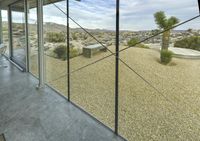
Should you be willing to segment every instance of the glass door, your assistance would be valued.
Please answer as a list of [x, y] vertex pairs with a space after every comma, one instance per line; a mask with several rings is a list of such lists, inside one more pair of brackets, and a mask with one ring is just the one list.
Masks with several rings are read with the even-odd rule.
[[29, 47], [29, 70], [34, 76], [38, 77], [38, 44], [37, 27], [37, 0], [31, 0], [33, 1], [28, 1], [28, 31]]
[[17, 64], [24, 69], [26, 68], [26, 47], [25, 30], [25, 23], [24, 0], [21, 0], [15, 3], [10, 6], [11, 10], [11, 22], [12, 38], [11, 53], [11, 57], [12, 61], [13, 61]]

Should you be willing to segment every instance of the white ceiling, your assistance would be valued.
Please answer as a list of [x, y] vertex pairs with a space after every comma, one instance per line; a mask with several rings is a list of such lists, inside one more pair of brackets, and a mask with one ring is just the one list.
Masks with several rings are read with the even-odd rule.
[[[18, 0], [0, 0], [0, 9], [7, 9], [8, 5], [9, 5], [17, 1], [20, 1]], [[46, 0], [45, 3], [46, 4], [50, 4], [48, 3], [61, 1], [63, 0]], [[30, 1], [34, 2], [37, 0], [28, 0], [28, 1], [32, 2]]]
[[8, 5], [17, 1], [18, 0], [0, 0], [0, 8], [2, 9], [6, 9]]

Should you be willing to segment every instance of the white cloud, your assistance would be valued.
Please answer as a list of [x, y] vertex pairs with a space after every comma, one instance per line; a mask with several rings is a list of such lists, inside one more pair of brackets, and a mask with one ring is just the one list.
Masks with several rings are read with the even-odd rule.
[[148, 0], [150, 1], [144, 0], [135, 0], [134, 4], [130, 4], [132, 0], [122, 0], [121, 5], [121, 29], [140, 30], [144, 30], [149, 29], [156, 28], [156, 26], [154, 20], [153, 14], [158, 11], [165, 11], [165, 13], [169, 16], [175, 16], [179, 18], [182, 21], [189, 19], [199, 14], [197, 1], [195, 0], [183, 0], [179, 1], [169, 0]]
[[[165, 11], [167, 16], [175, 16], [182, 21], [189, 19], [199, 14], [198, 5], [197, 0], [149, 0], [121, 0], [120, 5], [120, 30], [142, 30], [153, 29], [157, 28], [155, 24], [153, 14], [158, 11]], [[115, 10], [116, 4], [116, 0], [83, 0], [79, 2], [72, 0], [70, 0], [70, 16], [75, 20], [81, 25], [86, 28], [90, 28], [95, 29], [95, 28], [106, 29], [110, 29], [115, 30], [116, 14], [116, 8]], [[52, 4], [44, 6], [44, 22], [53, 22], [66, 25], [66, 15], [64, 14]], [[193, 22], [190, 24], [184, 25], [177, 29], [184, 29], [189, 27], [192, 28], [198, 28], [198, 22]], [[66, 13], [66, 1], [56, 3], [57, 6], [61, 8]], [[37, 20], [36, 15], [34, 10], [29, 16], [33, 22]], [[3, 20], [7, 20], [7, 13], [3, 10]], [[71, 21], [70, 24], [71, 27], [79, 27]], [[19, 15], [14, 17], [16, 21], [19, 20], [20, 22]]]
[[[153, 14], [158, 11], [164, 11], [169, 16], [174, 16], [178, 17], [182, 22], [193, 17], [199, 14], [198, 5], [197, 0], [178, 0], [180, 1], [168, 0], [121, 0], [120, 7], [120, 30], [145, 30], [150, 29], [157, 28], [155, 24]], [[91, 1], [87, 0], [83, 0], [82, 2], [72, 2], [70, 10], [71, 16], [82, 25], [87, 28], [98, 28], [115, 29], [115, 7], [116, 5], [114, 0], [95, 0]], [[190, 28], [196, 28], [197, 23], [194, 27]], [[186, 28], [186, 26], [182, 26], [182, 28]]]

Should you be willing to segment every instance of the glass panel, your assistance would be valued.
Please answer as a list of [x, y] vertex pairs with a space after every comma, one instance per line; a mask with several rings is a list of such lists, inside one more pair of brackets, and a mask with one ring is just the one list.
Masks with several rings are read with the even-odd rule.
[[29, 57], [30, 63], [30, 72], [36, 76], [38, 77], [38, 45], [37, 28], [37, 1], [35, 0], [28, 3], [29, 10], [28, 13], [28, 20], [29, 36], [29, 44], [30, 52], [29, 50], [30, 55], [30, 59]]
[[[115, 58], [111, 57], [103, 60], [97, 63], [87, 66], [87, 65], [97, 61], [102, 58], [111, 54], [115, 49], [115, 5], [116, 7], [115, 1], [111, 0], [104, 0], [98, 1], [98, 5], [95, 1], [77, 1], [71, 0], [70, 3], [70, 36], [70, 44], [72, 45], [71, 50], [74, 51], [70, 53], [72, 57], [70, 60], [71, 68], [71, 100], [79, 106], [88, 112], [106, 125], [113, 129], [114, 127], [114, 116], [115, 94], [114, 90], [115, 82]], [[75, 52], [78, 52], [78, 56], [74, 56]], [[81, 29], [81, 25], [85, 30]], [[83, 67], [83, 69], [79, 69]]]
[[8, 31], [8, 17], [7, 10], [3, 10], [1, 11], [2, 13], [2, 18], [3, 32], [3, 44], [6, 45], [7, 48], [6, 49], [5, 55], [8, 56], [9, 54], [9, 40], [8, 36], [9, 38]]
[[[160, 86], [157, 88], [162, 94], [159, 93], [141, 79], [134, 73], [127, 68], [124, 64], [120, 63], [120, 84], [119, 111], [119, 130], [120, 134], [126, 138], [131, 141], [140, 140], [198, 140], [200, 134], [199, 133], [200, 128], [197, 126], [198, 117], [194, 113], [184, 109], [186, 107], [183, 103], [179, 105], [176, 101], [182, 100], [181, 96], [176, 99], [170, 96], [175, 95], [180, 91], [164, 91], [164, 83], [158, 83], [165, 80], [158, 77], [160, 69], [158, 64], [155, 68], [153, 65], [157, 63], [152, 55], [158, 53], [155, 51], [151, 51], [151, 53], [147, 51], [142, 52], [138, 49], [134, 50], [133, 48], [124, 52], [125, 54], [121, 55], [126, 62], [130, 64], [130, 61], [140, 58], [137, 62], [131, 64], [131, 68], [137, 68], [136, 71], [143, 75], [148, 73], [149, 77], [144, 77], [149, 81], [155, 86]], [[144, 64], [143, 60], [150, 64], [145, 66], [141, 65], [138, 66], [139, 62]], [[125, 59], [125, 55], [129, 55], [132, 57]], [[174, 81], [168, 79], [168, 84]], [[167, 74], [163, 69], [162, 67], [163, 73]], [[152, 73], [153, 69], [156, 73]], [[154, 84], [151, 80], [155, 80]], [[165, 86], [167, 89], [171, 87]], [[161, 86], [163, 89], [160, 89]], [[152, 63], [152, 61], [156, 62]]]
[[[87, 56], [87, 51], [85, 55], [85, 53], [82, 49], [86, 47], [94, 48], [100, 46], [108, 48], [106, 52], [97, 51], [97, 55], [93, 55], [95, 56], [91, 59], [83, 59], [81, 63], [74, 65], [71, 66], [71, 71], [76, 71], [74, 70], [81, 68], [79, 67], [85, 66], [104, 57], [111, 54], [110, 50], [111, 51], [114, 52], [115, 50], [115, 20], [116, 22], [115, 15], [115, 8], [116, 4], [115, 1], [111, 0], [106, 0], [108, 1], [103, 0], [99, 1], [97, 5], [95, 1], [80, 1], [70, 0], [69, 9], [71, 21], [70, 19], [70, 29], [71, 41], [70, 43], [77, 48], [80, 55], [88, 57]], [[81, 29], [82, 26], [85, 30]], [[78, 23], [79, 25], [75, 24]]]
[[[50, 1], [47, 0], [43, 2], [46, 4], [43, 6], [44, 14], [44, 31], [45, 45], [44, 43], [45, 49], [45, 63], [46, 69], [46, 83], [48, 84], [59, 92], [65, 96], [67, 96], [67, 54], [66, 33], [67, 29], [66, 24], [66, 15], [64, 14], [57, 8], [53, 4], [49, 4], [45, 5]], [[66, 2], [65, 0], [55, 3], [58, 6], [66, 11]]]
[[[128, 49], [120, 52], [120, 58], [130, 66], [133, 69], [131, 71], [124, 63], [120, 63], [120, 78], [119, 131], [121, 135], [131, 141], [138, 140], [198, 140], [200, 134], [199, 132], [200, 128], [198, 127], [199, 117], [198, 110], [199, 112], [199, 95], [200, 89], [198, 88], [200, 75], [199, 67], [200, 63], [199, 41], [199, 19], [194, 20], [174, 29], [159, 35], [146, 41], [136, 45], [135, 44], [159, 32], [198, 15], [198, 8], [197, 1], [193, 0], [194, 1], [177, 1], [172, 3], [172, 1], [150, 1], [152, 2], [137, 1], [131, 4], [125, 1], [122, 1], [121, 6], [121, 19], [120, 36], [121, 38], [120, 49], [131, 47]], [[166, 20], [162, 20], [163, 13], [157, 11], [163, 11], [166, 16]], [[190, 49], [183, 49], [184, 46]], [[172, 19], [171, 16], [177, 17]], [[177, 23], [176, 18], [179, 19]]]
[[25, 34], [25, 22], [24, 5], [24, 1], [20, 1], [16, 3], [15, 2], [12, 6], [11, 4], [12, 23], [12, 59], [19, 65], [24, 68], [25, 68], [26, 60], [26, 51]]

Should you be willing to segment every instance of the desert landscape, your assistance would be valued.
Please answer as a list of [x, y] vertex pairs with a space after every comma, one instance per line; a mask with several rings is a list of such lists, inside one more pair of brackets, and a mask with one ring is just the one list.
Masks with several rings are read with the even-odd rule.
[[[152, 46], [156, 45], [161, 47], [162, 35], [156, 37], [143, 43], [149, 48], [132, 47], [120, 53], [120, 58], [134, 69], [135, 73], [128, 68], [121, 62], [119, 75], [120, 79], [119, 90], [119, 133], [130, 141], [139, 140], [199, 140], [200, 133], [199, 120], [200, 81], [200, 59], [191, 59], [173, 58], [169, 64], [165, 65], [160, 62], [160, 55], [159, 50], [155, 50]], [[104, 57], [110, 55], [110, 51], [104, 52], [99, 52], [89, 58], [83, 56], [83, 47], [99, 43], [86, 33], [80, 29], [70, 29], [70, 44], [73, 54], [70, 58], [71, 78], [71, 100], [111, 128], [114, 129], [114, 112], [115, 88], [114, 84], [115, 80], [115, 57], [112, 56], [92, 65], [78, 71], [74, 71], [84, 66]], [[50, 41], [47, 36], [49, 31], [56, 33], [65, 35], [65, 26], [47, 22], [44, 26], [45, 32], [45, 61], [46, 83], [67, 97], [67, 63], [66, 56], [59, 57], [55, 50], [57, 47], [66, 46], [65, 38], [55, 42]], [[38, 76], [37, 47], [37, 42], [36, 25], [30, 25], [30, 48], [31, 46], [30, 67], [31, 73]], [[100, 30], [92, 30], [88, 29], [99, 41], [106, 45], [108, 49], [114, 52], [115, 48], [115, 35], [114, 31]], [[141, 40], [152, 35], [152, 31], [121, 31], [120, 36], [120, 49], [128, 47], [128, 41], [132, 38], [138, 37]], [[180, 40], [186, 37], [195, 36], [199, 36], [200, 30], [186, 30], [182, 31], [174, 30], [171, 34], [171, 44], [173, 45], [176, 40]], [[140, 76], [141, 76], [152, 85], [146, 83]]]

